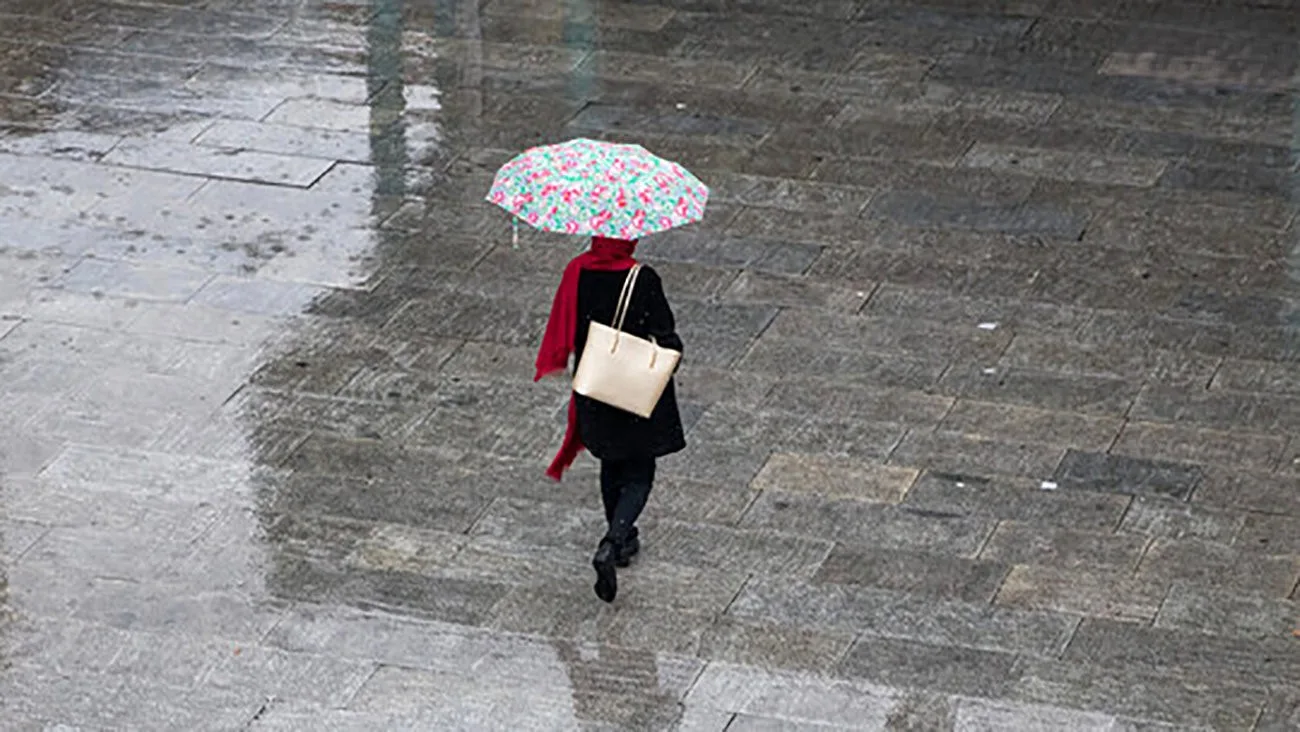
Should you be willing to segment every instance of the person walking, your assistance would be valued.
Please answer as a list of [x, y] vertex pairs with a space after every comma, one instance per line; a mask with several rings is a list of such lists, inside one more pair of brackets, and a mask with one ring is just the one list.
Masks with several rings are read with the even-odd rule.
[[[613, 602], [617, 593], [617, 568], [628, 566], [641, 548], [637, 523], [653, 488], [657, 459], [684, 449], [685, 439], [672, 380], [648, 419], [575, 393], [571, 395], [566, 436], [546, 475], [558, 481], [584, 448], [600, 461], [600, 483], [607, 528], [592, 560], [596, 574], [595, 593], [604, 602]], [[637, 263], [633, 256], [637, 242], [596, 236], [589, 250], [573, 259], [566, 267], [556, 293], [536, 363], [535, 381], [568, 368], [571, 353], [577, 370], [592, 321], [611, 326], [626, 276]], [[650, 267], [641, 264], [622, 331], [641, 338], [653, 339], [659, 346], [681, 352], [682, 344], [658, 274]]]

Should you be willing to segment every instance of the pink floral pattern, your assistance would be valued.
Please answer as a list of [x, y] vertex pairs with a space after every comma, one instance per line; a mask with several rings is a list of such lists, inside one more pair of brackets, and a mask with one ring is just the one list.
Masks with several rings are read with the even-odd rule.
[[486, 199], [541, 230], [576, 235], [594, 235], [631, 240], [701, 220], [709, 194], [708, 187], [676, 163], [657, 157], [640, 146], [616, 144], [578, 138], [565, 143], [530, 149], [501, 167]]

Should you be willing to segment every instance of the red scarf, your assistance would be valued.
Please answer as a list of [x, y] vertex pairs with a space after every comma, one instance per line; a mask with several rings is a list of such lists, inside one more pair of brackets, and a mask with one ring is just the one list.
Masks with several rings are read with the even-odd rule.
[[[566, 267], [557, 290], [537, 359], [535, 381], [568, 367], [570, 355], [574, 352], [578, 315], [578, 282], [582, 270], [605, 271], [627, 271], [637, 263], [632, 257], [637, 242], [593, 236], [591, 248], [571, 261]], [[584, 448], [576, 425], [576, 405], [571, 396], [569, 405], [566, 434], [563, 443], [546, 473], [557, 482]]]

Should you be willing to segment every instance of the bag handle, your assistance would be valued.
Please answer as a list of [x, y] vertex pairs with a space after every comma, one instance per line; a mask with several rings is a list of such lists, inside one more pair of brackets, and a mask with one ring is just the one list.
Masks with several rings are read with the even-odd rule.
[[636, 264], [631, 269], [625, 279], [616, 310], [614, 318], [614, 328], [621, 333], [630, 304], [635, 285], [637, 279], [641, 268], [641, 264]]

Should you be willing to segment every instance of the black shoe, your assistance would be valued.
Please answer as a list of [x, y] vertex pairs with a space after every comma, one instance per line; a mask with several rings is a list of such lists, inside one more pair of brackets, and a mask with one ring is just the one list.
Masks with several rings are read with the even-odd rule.
[[639, 553], [640, 547], [639, 538], [635, 530], [628, 539], [619, 546], [615, 562], [617, 567], [621, 568], [625, 568], [629, 567], [633, 558]]
[[607, 539], [601, 541], [593, 560], [593, 566], [596, 572], [597, 578], [595, 585], [595, 593], [603, 602], [613, 603], [617, 593], [617, 586], [616, 563], [618, 555], [617, 549], [613, 542]]

